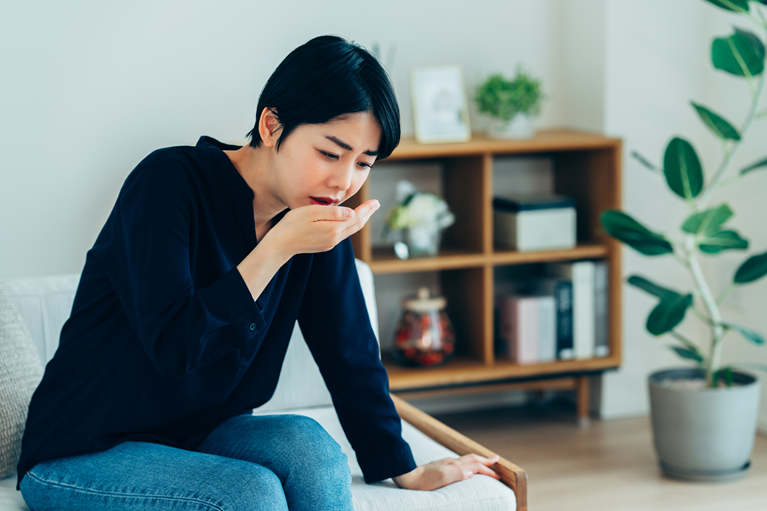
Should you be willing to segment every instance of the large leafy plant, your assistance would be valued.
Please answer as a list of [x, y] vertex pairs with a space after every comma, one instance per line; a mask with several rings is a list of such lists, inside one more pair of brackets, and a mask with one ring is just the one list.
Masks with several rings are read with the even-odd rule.
[[[730, 285], [715, 296], [701, 268], [698, 254], [714, 255], [730, 250], [748, 250], [748, 240], [726, 225], [734, 213], [727, 203], [711, 205], [714, 194], [718, 189], [744, 178], [759, 170], [767, 169], [767, 157], [727, 176], [731, 161], [753, 121], [767, 116], [767, 110], [758, 111], [765, 78], [765, 44], [755, 33], [735, 27], [731, 36], [714, 38], [711, 48], [711, 59], [716, 69], [744, 79], [750, 91], [752, 102], [746, 118], [740, 128], [705, 106], [690, 102], [700, 119], [721, 140], [723, 152], [722, 160], [708, 181], [692, 143], [680, 137], [673, 138], [666, 148], [661, 169], [636, 152], [632, 155], [646, 167], [663, 175], [670, 189], [688, 204], [689, 216], [681, 223], [681, 237], [672, 237], [649, 229], [624, 212], [612, 210], [604, 212], [601, 217], [602, 225], [610, 235], [647, 256], [671, 255], [689, 271], [695, 288], [689, 292], [682, 292], [659, 285], [642, 276], [632, 275], [627, 282], [659, 298], [658, 304], [650, 313], [645, 326], [654, 336], [669, 335], [679, 342], [671, 348], [681, 357], [695, 362], [704, 373], [708, 387], [716, 387], [722, 382], [732, 385], [732, 368], [722, 366], [722, 343], [728, 333], [735, 332], [756, 345], [764, 345], [765, 337], [752, 329], [723, 320], [719, 305], [736, 287], [754, 282], [767, 275], [767, 252], [749, 257], [739, 266]], [[720, 8], [740, 14], [754, 22], [760, 30], [767, 32], [767, 19], [760, 4], [767, 4], [767, 0], [706, 0]], [[711, 340], [707, 350], [703, 350], [676, 330], [689, 311], [711, 328]], [[746, 364], [764, 370], [765, 366]]]

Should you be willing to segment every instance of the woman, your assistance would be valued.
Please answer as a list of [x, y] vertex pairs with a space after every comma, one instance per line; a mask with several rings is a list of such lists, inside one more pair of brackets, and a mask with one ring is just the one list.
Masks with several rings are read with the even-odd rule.
[[106, 223], [87, 257], [70, 318], [62, 329], [60, 345], [31, 401], [18, 472], [22, 495], [32, 510], [88, 509], [352, 509], [348, 464], [337, 443], [314, 420], [298, 415], [253, 416], [250, 412], [271, 398], [294, 324], [297, 319], [330, 391], [341, 423], [369, 484], [391, 477], [401, 488], [434, 489], [478, 473], [498, 477], [488, 466], [498, 460], [471, 455], [417, 466], [401, 433], [401, 422], [388, 395], [388, 384], [364, 303], [348, 236], [360, 230], [379, 205], [370, 200], [354, 210], [339, 206], [360, 189], [375, 161], [387, 157], [400, 140], [399, 113], [393, 90], [384, 70], [368, 52], [337, 37], [319, 37], [293, 51], [270, 77], [260, 97], [250, 144], [239, 148], [203, 136], [195, 147], [172, 147], [153, 152], [129, 174]]

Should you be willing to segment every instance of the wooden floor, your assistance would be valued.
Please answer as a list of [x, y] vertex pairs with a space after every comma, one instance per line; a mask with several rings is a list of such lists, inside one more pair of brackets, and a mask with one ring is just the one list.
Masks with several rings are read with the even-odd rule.
[[608, 421], [593, 421], [587, 428], [578, 428], [574, 420], [574, 412], [559, 403], [521, 409], [510, 408], [450, 415], [434, 415], [440, 420], [525, 469], [529, 478], [528, 502], [530, 511], [722, 511], [767, 511], [767, 438], [757, 435], [750, 473], [741, 481], [721, 484], [680, 482], [663, 478], [658, 469], [652, 442], [649, 417]]

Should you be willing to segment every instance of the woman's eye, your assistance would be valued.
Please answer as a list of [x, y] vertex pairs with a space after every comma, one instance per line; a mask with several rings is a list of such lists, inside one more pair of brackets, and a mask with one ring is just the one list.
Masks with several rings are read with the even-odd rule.
[[359, 164], [362, 169], [367, 170], [372, 169], [372, 165], [362, 162], [359, 163]]
[[324, 156], [328, 158], [333, 160], [337, 160], [338, 159], [338, 155], [337, 155], [323, 151], [320, 151]]

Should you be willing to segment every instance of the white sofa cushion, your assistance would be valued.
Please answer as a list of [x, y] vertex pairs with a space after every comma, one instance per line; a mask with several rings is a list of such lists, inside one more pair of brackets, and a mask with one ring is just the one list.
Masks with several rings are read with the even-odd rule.
[[0, 480], [0, 511], [29, 511], [22, 497], [20, 492], [16, 490], [16, 475], [14, 474], [13, 476]]

